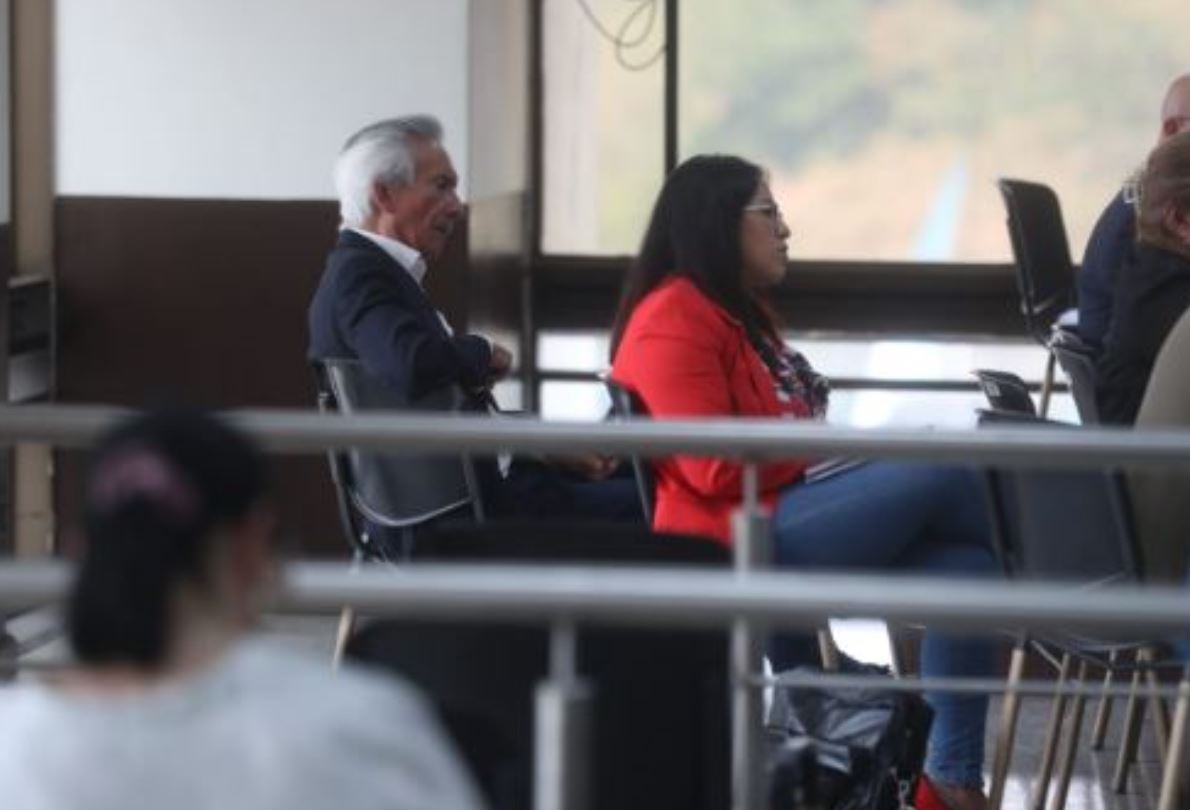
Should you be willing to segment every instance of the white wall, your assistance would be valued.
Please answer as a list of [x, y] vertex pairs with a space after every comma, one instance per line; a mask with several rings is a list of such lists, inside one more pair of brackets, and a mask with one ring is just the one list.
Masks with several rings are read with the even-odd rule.
[[330, 169], [338, 147], [355, 128], [379, 118], [410, 112], [436, 113], [447, 129], [447, 145], [467, 188], [467, 0], [57, 0], [57, 193], [65, 195], [283, 199], [333, 198]]

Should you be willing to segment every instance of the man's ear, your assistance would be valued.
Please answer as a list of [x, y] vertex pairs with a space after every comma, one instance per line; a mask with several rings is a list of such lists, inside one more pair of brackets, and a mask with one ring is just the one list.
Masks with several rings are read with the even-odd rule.
[[1179, 123], [1177, 119], [1172, 117], [1167, 117], [1162, 119], [1161, 133], [1164, 138], [1168, 138], [1178, 133], [1179, 127]]
[[372, 184], [371, 195], [370, 194], [373, 211], [379, 213], [390, 213], [394, 210], [396, 203], [396, 197], [393, 186], [378, 182]]
[[1166, 229], [1175, 240], [1182, 245], [1190, 248], [1190, 211], [1171, 204], [1167, 209], [1163, 218], [1163, 223]]

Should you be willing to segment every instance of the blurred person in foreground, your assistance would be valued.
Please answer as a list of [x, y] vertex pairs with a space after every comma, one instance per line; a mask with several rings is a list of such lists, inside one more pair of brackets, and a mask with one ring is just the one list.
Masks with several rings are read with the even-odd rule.
[[[668, 177], [657, 201], [639, 253], [628, 274], [612, 334], [613, 379], [636, 393], [648, 414], [658, 419], [730, 417], [811, 420], [826, 418], [829, 383], [803, 356], [785, 344], [766, 299], [787, 273], [789, 231], [761, 167], [734, 156], [706, 155], [689, 158]], [[772, 512], [773, 558], [777, 567], [802, 570], [873, 570], [935, 575], [960, 583], [964, 577], [986, 577], [997, 572], [982, 491], [974, 472], [965, 468], [877, 461], [817, 471], [804, 459], [790, 459], [758, 465], [759, 500]], [[982, 785], [987, 695], [927, 694], [935, 713], [926, 765], [914, 805], [921, 810], [985, 810]], [[742, 503], [742, 464], [730, 459], [682, 456], [657, 461], [656, 531], [706, 535], [730, 544], [729, 517]], [[929, 631], [921, 649], [924, 676], [988, 676], [994, 670], [994, 647], [985, 639]], [[785, 636], [778, 636], [768, 653], [777, 671], [813, 662]]]
[[183, 411], [162, 411], [132, 418], [107, 437], [91, 470], [86, 497], [86, 549], [67, 605], [69, 639], [78, 664], [47, 679], [0, 690], [0, 787], [4, 806], [26, 810], [123, 810], [133, 808], [289, 810], [330, 807], [384, 810], [479, 809], [475, 791], [422, 698], [398, 681], [349, 670], [332, 673], [329, 660], [312, 659], [250, 634], [273, 571], [273, 515], [266, 503], [263, 462], [246, 439], [214, 418]]

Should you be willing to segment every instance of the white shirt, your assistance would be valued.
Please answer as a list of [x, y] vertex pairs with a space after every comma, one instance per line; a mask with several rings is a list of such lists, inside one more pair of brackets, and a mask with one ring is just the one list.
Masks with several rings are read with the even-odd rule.
[[239, 643], [215, 668], [193, 678], [140, 693], [116, 696], [64, 692], [34, 683], [0, 689], [0, 803], [15, 810], [128, 810], [135, 807], [179, 810], [478, 810], [482, 803], [422, 698], [396, 680], [346, 669], [333, 674], [329, 662], [301, 656], [270, 640]]
[[[427, 271], [427, 265], [423, 257], [418, 250], [399, 240], [372, 232], [352, 227], [345, 228], [367, 239], [375, 244], [388, 255], [410, 275], [418, 286], [422, 287], [423, 280]], [[439, 320], [449, 336], [455, 335], [453, 329], [441, 311], [434, 308]], [[491, 340], [485, 339], [491, 347]]]
[[412, 277], [419, 287], [422, 286], [427, 267], [425, 260], [418, 250], [397, 239], [354, 227], [348, 227], [344, 230], [349, 230], [373, 242], [402, 267]]

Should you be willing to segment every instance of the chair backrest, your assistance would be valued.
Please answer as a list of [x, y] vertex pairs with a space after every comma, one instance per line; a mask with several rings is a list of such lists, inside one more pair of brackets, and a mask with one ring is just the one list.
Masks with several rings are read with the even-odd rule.
[[1072, 306], [1075, 300], [1074, 271], [1059, 201], [1054, 191], [1042, 184], [1012, 179], [1001, 179], [998, 184], [1007, 209], [1007, 223], [1017, 270], [1018, 288], [1027, 329], [1040, 343], [1048, 343], [1051, 328], [1061, 314]]
[[[577, 672], [592, 685], [595, 716], [590, 807], [597, 810], [707, 810], [729, 806], [730, 754], [728, 639], [723, 630], [675, 630], [578, 625]], [[533, 755], [533, 696], [536, 685], [548, 675], [548, 634], [545, 628], [494, 624], [471, 625], [437, 621], [388, 621], [365, 627], [347, 646], [348, 657], [398, 672], [418, 685], [435, 705], [494, 810], [531, 807]], [[420, 558], [441, 561], [545, 563], [629, 563], [729, 567], [729, 551], [704, 538], [657, 535], [634, 525], [551, 524], [538, 522], [450, 528], [432, 533], [418, 548]]]
[[1029, 393], [1027, 384], [1018, 376], [1009, 372], [981, 369], [973, 372], [977, 378], [981, 387], [993, 411], [1015, 413], [1031, 416], [1036, 416], [1036, 408]]
[[[654, 505], [655, 480], [648, 460], [639, 455], [633, 454], [631, 460], [638, 493], [646, 525], [652, 525]], [[613, 414], [618, 418], [624, 419], [643, 416], [645, 412], [635, 393], [611, 379], [605, 379], [604, 383], [611, 399]]]
[[[340, 524], [348, 544], [358, 555], [366, 558], [377, 556], [371, 544], [359, 513], [354, 506], [350, 493], [353, 489], [352, 472], [347, 453], [331, 448], [327, 453], [327, 458], [335, 493]], [[315, 378], [318, 410], [323, 413], [338, 412], [338, 405], [322, 361], [313, 361], [312, 368]]]
[[[363, 517], [382, 526], [398, 528], [415, 526], [442, 515], [469, 507], [476, 518], [482, 518], [482, 509], [473, 467], [467, 457], [418, 454], [396, 454], [352, 449], [331, 459], [332, 472], [350, 504]], [[455, 412], [463, 409], [467, 397], [455, 386], [445, 386], [411, 402], [381, 380], [367, 373], [358, 359], [337, 359], [316, 360], [316, 371], [326, 400], [344, 414], [372, 411], [407, 412]]]
[[1091, 425], [1100, 423], [1096, 395], [1096, 371], [1094, 355], [1088, 347], [1076, 338], [1062, 336], [1051, 341], [1050, 348], [1058, 363], [1069, 379], [1073, 398], [1082, 424]]
[[[1130, 469], [1128, 473], [1129, 492], [1133, 500], [1138, 538], [1143, 549], [1146, 579], [1168, 582], [1183, 582], [1190, 557], [1190, 474], [1183, 470], [1153, 469]], [[1168, 335], [1156, 359], [1135, 424], [1136, 429], [1173, 429], [1190, 427], [1190, 338], [1190, 310], [1178, 320]]]
[[988, 487], [994, 536], [998, 552], [1009, 574], [1019, 579], [1060, 580], [1092, 584], [1138, 581], [1140, 574], [1140, 557], [1134, 534], [1132, 514], [1122, 475], [1116, 471], [1087, 471], [999, 469], [988, 472]]

